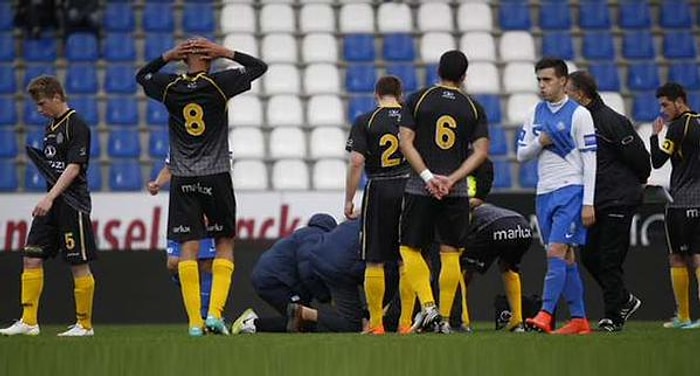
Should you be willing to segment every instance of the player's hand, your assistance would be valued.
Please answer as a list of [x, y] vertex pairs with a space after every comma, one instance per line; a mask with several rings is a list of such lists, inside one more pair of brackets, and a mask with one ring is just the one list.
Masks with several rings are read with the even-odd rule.
[[191, 40], [193, 52], [201, 55], [205, 58], [213, 60], [219, 58], [226, 58], [231, 57], [231, 50], [225, 47], [215, 43], [203, 38], [198, 38]]
[[553, 144], [553, 141], [551, 137], [548, 133], [544, 132], [540, 132], [539, 141], [542, 146], [545, 147]]
[[159, 193], [160, 187], [155, 181], [151, 181], [147, 183], [147, 188], [148, 192], [152, 195], [156, 195]]
[[169, 50], [163, 54], [163, 59], [167, 62], [184, 60], [188, 54], [192, 53], [192, 42], [189, 40], [179, 44], [173, 48]]
[[662, 117], [657, 117], [653, 123], [652, 128], [652, 134], [654, 135], [658, 135], [663, 129], [665, 125], [665, 123]]
[[41, 216], [45, 216], [50, 210], [53, 204], [53, 199], [47, 196], [45, 196], [36, 206], [31, 214], [35, 217]]
[[345, 204], [344, 211], [345, 217], [348, 219], [357, 219], [359, 215], [358, 216], [358, 212], [355, 211], [354, 206], [354, 202], [352, 201], [347, 201]]
[[433, 175], [435, 176], [426, 183], [426, 188], [431, 195], [437, 199], [440, 200], [449, 193], [449, 187], [446, 186], [446, 177], [441, 175]]
[[582, 211], [582, 221], [584, 226], [587, 227], [591, 227], [595, 222], [595, 211], [593, 206], [591, 205], [584, 205]]

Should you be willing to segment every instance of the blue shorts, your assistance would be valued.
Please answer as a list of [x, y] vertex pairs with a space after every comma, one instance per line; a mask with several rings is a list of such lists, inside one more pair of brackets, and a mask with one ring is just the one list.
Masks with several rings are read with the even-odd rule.
[[537, 195], [536, 202], [536, 212], [542, 243], [546, 246], [553, 243], [557, 243], [575, 245], [586, 245], [587, 231], [583, 225], [581, 216], [582, 212], [583, 186], [579, 185], [574, 186], [567, 186], [549, 193]]
[[[199, 254], [198, 259], [211, 259], [215, 258], [216, 252], [216, 246], [215, 242], [213, 238], [208, 238], [200, 240], [200, 250]], [[180, 257], [181, 249], [181, 243], [176, 242], [169, 239], [166, 250], [168, 256]]]

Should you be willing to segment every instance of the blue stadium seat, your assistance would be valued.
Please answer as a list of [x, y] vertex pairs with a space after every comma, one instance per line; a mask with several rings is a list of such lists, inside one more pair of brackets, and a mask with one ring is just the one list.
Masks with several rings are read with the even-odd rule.
[[387, 74], [394, 75], [398, 77], [402, 81], [404, 93], [408, 93], [417, 90], [418, 86], [418, 81], [417, 77], [416, 70], [413, 64], [393, 64], [387, 66], [386, 71]]
[[483, 107], [486, 113], [489, 124], [500, 124], [502, 120], [501, 105], [501, 101], [499, 95], [492, 95], [483, 94], [479, 95], [474, 95], [474, 97]]
[[606, 1], [582, 1], [579, 5], [579, 24], [580, 28], [589, 30], [610, 29], [611, 25], [609, 7]]
[[26, 165], [24, 180], [24, 185], [25, 191], [32, 192], [45, 192], [47, 188], [46, 181], [42, 174], [41, 174], [33, 163], [29, 162]]
[[106, 32], [133, 32], [135, 24], [133, 5], [126, 2], [122, 3], [116, 2], [107, 2], [103, 19], [103, 26]]
[[15, 70], [13, 66], [8, 64], [2, 64], [0, 67], [0, 94], [15, 94], [17, 87]]
[[18, 187], [18, 183], [17, 170], [15, 162], [11, 160], [0, 160], [0, 191], [5, 192], [11, 192], [16, 191]]
[[109, 176], [109, 183], [111, 191], [140, 191], [144, 185], [141, 173], [141, 168], [137, 160], [130, 160], [125, 160], [113, 161], [110, 167]]
[[654, 45], [651, 33], [647, 31], [636, 30], [638, 31], [627, 32], [624, 34], [622, 44], [622, 54], [625, 59], [651, 59], [655, 57], [655, 52]]
[[13, 17], [15, 13], [12, 7], [12, 1], [8, 1], [4, 2], [0, 2], [0, 31], [12, 31], [14, 27], [14, 22]]
[[590, 32], [584, 34], [583, 40], [582, 53], [584, 58], [592, 60], [613, 60], [615, 57], [615, 50], [612, 35], [608, 32]]
[[589, 67], [589, 71], [595, 78], [600, 91], [619, 91], [621, 87], [618, 68], [616, 64], [612, 62], [600, 62], [598, 63], [592, 63]]
[[15, 130], [2, 129], [0, 132], [0, 158], [14, 158], [18, 155], [17, 136]]
[[140, 157], [141, 149], [140, 147], [139, 134], [137, 130], [125, 129], [114, 129], [110, 131], [108, 141], [108, 154], [110, 157], [123, 158], [136, 158]]
[[47, 126], [48, 122], [47, 118], [38, 113], [37, 107], [33, 101], [29, 98], [24, 100], [24, 124], [31, 126]]
[[170, 4], [150, 3], [146, 3], [143, 12], [142, 26], [144, 31], [149, 32], [174, 32], [174, 24], [173, 9]]
[[632, 118], [640, 122], [649, 122], [655, 120], [660, 114], [660, 112], [657, 98], [655, 96], [655, 92], [640, 92], [634, 94], [632, 109]]
[[93, 62], [99, 60], [99, 47], [96, 35], [92, 33], [73, 33], [68, 36], [65, 48], [65, 54], [67, 59], [72, 62], [81, 61], [88, 61]]
[[77, 63], [68, 65], [66, 73], [65, 84], [67, 93], [72, 94], [97, 94], [99, 87], [96, 65], [92, 63]]
[[538, 177], [537, 168], [537, 160], [533, 161], [530, 161], [519, 165], [519, 183], [521, 188], [536, 188], [537, 184]]
[[27, 134], [25, 144], [33, 147], [39, 149], [43, 149], [44, 130], [43, 127], [26, 127]]
[[111, 32], [106, 34], [106, 37], [103, 42], [103, 57], [109, 62], [128, 62], [136, 60], [136, 49], [133, 35], [131, 33]]
[[372, 92], [374, 91], [374, 87], [377, 77], [376, 70], [373, 64], [360, 64], [358, 65], [349, 65], [346, 70], [346, 90], [351, 93]]
[[24, 57], [27, 62], [54, 62], [57, 58], [57, 46], [56, 39], [52, 37], [42, 37], [38, 39], [32, 39], [28, 38], [24, 39]]
[[92, 158], [96, 158], [100, 157], [101, 153], [101, 144], [99, 135], [99, 131], [95, 129], [91, 129], [90, 132], [90, 157]]
[[106, 70], [105, 83], [105, 91], [110, 94], [133, 94], [137, 90], [135, 76], [136, 70], [132, 64], [115, 64], [113, 65], [108, 65]]
[[149, 140], [149, 152], [150, 156], [157, 159], [161, 159], [165, 158], [168, 153], [169, 149], [169, 141], [168, 128], [163, 127], [159, 127], [159, 128], [151, 130]]
[[541, 2], [539, 10], [539, 16], [540, 28], [543, 30], [569, 30], [571, 27], [571, 18], [569, 5], [568, 1], [559, 1], [557, 2]]
[[399, 33], [395, 34], [386, 34], [383, 41], [383, 59], [389, 61], [413, 61], [416, 55], [414, 41], [413, 37], [409, 34], [402, 34]]
[[[698, 64], [694, 62], [677, 62], [669, 64], [668, 77], [668, 81], [677, 82], [682, 84], [686, 90], [700, 90], [700, 76]], [[700, 110], [700, 108], [693, 108], [695, 111]]]
[[213, 33], [216, 28], [215, 12], [211, 3], [185, 3], [182, 24], [185, 33]]
[[10, 96], [0, 96], [0, 127], [10, 126], [11, 127], [17, 125], [18, 119], [16, 107], [16, 102], [14, 98]]
[[375, 100], [372, 96], [354, 96], [350, 97], [348, 105], [348, 114], [350, 123], [353, 123], [356, 117], [375, 108], [377, 104]]
[[15, 41], [14, 37], [12, 33], [0, 33], [0, 62], [12, 62], [15, 58]]
[[97, 100], [94, 96], [90, 95], [85, 95], [83, 96], [71, 96], [69, 99], [69, 104], [71, 108], [75, 109], [82, 118], [87, 122], [88, 126], [93, 127], [97, 127], [99, 123], [99, 116], [98, 109]]
[[688, 104], [691, 109], [697, 112], [700, 107], [700, 92], [688, 92], [687, 94]]
[[509, 161], [494, 161], [493, 164], [494, 172], [494, 176], [493, 187], [497, 189], [508, 189], [512, 188], [512, 181], [510, 165]]
[[175, 42], [172, 33], [147, 33], [145, 40], [145, 50], [144, 55], [146, 60], [149, 61], [154, 59], [162, 55], [166, 51], [170, 49], [175, 46]]
[[160, 102], [153, 100], [149, 99], [147, 103], [147, 111], [146, 118], [148, 126], [167, 126], [168, 124], [169, 115], [166, 107]]
[[696, 45], [697, 43], [693, 35], [690, 31], [666, 31], [663, 40], [663, 56], [669, 59], [695, 58], [697, 54], [697, 49]]
[[566, 60], [575, 60], [575, 55], [572, 36], [570, 32], [549, 32], [543, 34], [542, 43], [542, 52], [543, 56], [551, 56], [560, 58]]
[[425, 68], [425, 78], [426, 76], [425, 86], [432, 86], [436, 84], [439, 80], [438, 73], [438, 68], [437, 64], [430, 64], [432, 65], [427, 65]]
[[25, 67], [24, 82], [25, 89], [29, 84], [31, 80], [42, 75], [56, 75], [55, 70], [52, 64], [33, 64]]
[[116, 97], [112, 97], [108, 99], [107, 106], [106, 121], [108, 125], [131, 126], [137, 126], [139, 118], [138, 113], [138, 108], [136, 98], [129, 96], [118, 96]]
[[509, 150], [506, 132], [502, 126], [499, 125], [489, 126], [489, 138], [491, 143], [490, 148], [490, 153], [493, 155], [503, 156], [508, 154]]
[[657, 65], [652, 61], [648, 61], [644, 62], [634, 63], [629, 65], [627, 75], [627, 83], [628, 89], [635, 91], [654, 90], [660, 85], [660, 80]]
[[651, 27], [650, 5], [648, 1], [624, 1], [619, 3], [619, 26], [624, 29], [647, 29]]
[[344, 60], [350, 62], [370, 62], [375, 60], [375, 53], [374, 36], [369, 34], [352, 34], [344, 37], [343, 50]]
[[89, 165], [87, 173], [88, 189], [93, 192], [102, 190], [102, 169], [97, 161], [92, 161]]
[[531, 27], [531, 23], [529, 6], [527, 2], [501, 2], [499, 10], [499, 23], [502, 30], [529, 30]]
[[686, 1], [675, 0], [673, 1], [663, 1], [660, 5], [660, 11], [659, 26], [665, 29], [688, 29], [692, 27], [692, 13], [691, 9]]

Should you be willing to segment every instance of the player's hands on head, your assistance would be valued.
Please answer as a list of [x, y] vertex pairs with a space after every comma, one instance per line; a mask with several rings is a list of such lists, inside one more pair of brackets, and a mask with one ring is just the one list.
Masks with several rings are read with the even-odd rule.
[[159, 193], [160, 187], [155, 181], [149, 181], [147, 184], [147, 188], [148, 192], [152, 195], [156, 195]]
[[662, 117], [657, 117], [653, 123], [652, 126], [652, 134], [654, 135], [658, 135], [664, 127], [665, 123]]
[[231, 51], [225, 47], [208, 40], [204, 38], [195, 38], [190, 40], [192, 45], [193, 53], [196, 53], [202, 55], [202, 57], [206, 59], [213, 60], [219, 58], [226, 58], [230, 57]]
[[350, 201], [349, 201], [345, 203], [344, 210], [344, 214], [347, 219], [356, 219], [359, 217], [359, 213], [355, 210], [354, 206], [354, 202]]
[[32, 213], [32, 216], [37, 217], [41, 216], [45, 216], [50, 210], [53, 204], [53, 200], [48, 196], [45, 196], [35, 207]]
[[169, 50], [163, 54], [163, 59], [167, 62], [184, 60], [188, 54], [192, 53], [192, 46], [191, 41], [188, 40], [179, 44], [173, 48]]
[[593, 206], [591, 205], [584, 205], [582, 211], [582, 221], [584, 226], [587, 227], [591, 227], [595, 222], [595, 211]]

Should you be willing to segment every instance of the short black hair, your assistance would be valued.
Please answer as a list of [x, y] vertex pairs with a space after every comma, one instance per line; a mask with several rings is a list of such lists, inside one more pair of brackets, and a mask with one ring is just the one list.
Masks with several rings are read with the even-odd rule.
[[401, 80], [397, 77], [392, 75], [387, 75], [379, 78], [375, 86], [375, 92], [379, 97], [390, 95], [396, 98], [396, 99], [400, 99], [402, 95], [402, 84]]
[[468, 67], [468, 60], [465, 54], [458, 50], [449, 50], [441, 55], [438, 68], [438, 75], [443, 80], [455, 82], [460, 82], [465, 75]]
[[535, 72], [544, 69], [550, 68], [554, 68], [555, 74], [558, 77], [566, 77], [568, 74], [568, 68], [564, 60], [557, 58], [545, 57], [538, 61], [535, 66]]
[[589, 72], [585, 71], [576, 71], [568, 74], [568, 79], [576, 89], [582, 91], [587, 97], [592, 99], [596, 97], [598, 93], [598, 90], [596, 82], [593, 76]]
[[683, 102], [687, 104], [687, 95], [685, 89], [680, 84], [673, 82], [669, 82], [657, 88], [656, 93], [656, 98], [665, 97], [672, 101], [674, 101], [679, 98], [683, 98]]

